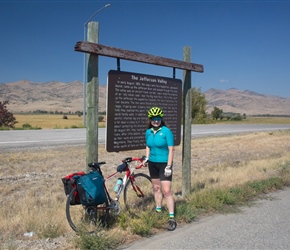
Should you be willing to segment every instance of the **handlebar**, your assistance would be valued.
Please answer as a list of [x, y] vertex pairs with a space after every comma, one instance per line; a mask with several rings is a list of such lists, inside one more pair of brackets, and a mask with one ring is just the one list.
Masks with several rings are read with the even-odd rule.
[[97, 162], [91, 162], [93, 163], [88, 163], [88, 166], [93, 170], [101, 171], [100, 168], [101, 165], [106, 164], [106, 162], [101, 162], [95, 163]]
[[[128, 157], [122, 160], [123, 163], [119, 165], [118, 164], [117, 170], [118, 172], [122, 172], [126, 170], [128, 166], [128, 164], [134, 161], [139, 161], [140, 163], [139, 165], [135, 167], [135, 169], [139, 169], [143, 167], [143, 161], [145, 158], [145, 156], [141, 156], [143, 157]], [[97, 162], [92, 162], [87, 165], [93, 170], [97, 170], [97, 171], [101, 172], [101, 168], [100, 170], [101, 165], [106, 164], [106, 162], [101, 162], [95, 163]]]
[[99, 166], [100, 168], [100, 165], [106, 164], [106, 162], [101, 162], [95, 163], [97, 162], [92, 162], [87, 165], [90, 167], [95, 167]]
[[142, 165], [144, 158], [145, 160], [145, 156], [140, 157], [142, 158], [138, 157], [134, 157], [136, 158], [130, 157], [128, 157], [122, 160], [123, 163], [117, 167], [117, 171], [121, 173], [122, 172], [127, 170], [128, 166], [129, 163], [135, 161], [139, 161], [140, 163], [139, 165], [135, 167], [135, 169], [139, 169], [143, 167], [143, 163]]
[[147, 157], [143, 156], [141, 158], [139, 157], [135, 158], [131, 157], [128, 157], [122, 160], [122, 162], [124, 162], [128, 163], [134, 161], [140, 161], [141, 162]]

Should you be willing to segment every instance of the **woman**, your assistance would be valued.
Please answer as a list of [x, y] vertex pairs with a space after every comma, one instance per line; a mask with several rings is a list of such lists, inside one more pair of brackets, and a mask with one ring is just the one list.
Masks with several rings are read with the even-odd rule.
[[149, 171], [153, 186], [154, 191], [154, 195], [156, 206], [156, 212], [161, 212], [162, 208], [162, 200], [164, 195], [169, 213], [169, 221], [168, 230], [173, 231], [177, 225], [174, 218], [174, 199], [171, 192], [172, 170], [173, 161], [174, 141], [174, 137], [172, 132], [165, 124], [162, 118], [163, 116], [163, 112], [160, 108], [156, 107], [152, 107], [148, 112], [148, 117], [149, 119], [147, 129], [145, 134], [146, 140], [146, 158], [144, 163], [148, 162]]

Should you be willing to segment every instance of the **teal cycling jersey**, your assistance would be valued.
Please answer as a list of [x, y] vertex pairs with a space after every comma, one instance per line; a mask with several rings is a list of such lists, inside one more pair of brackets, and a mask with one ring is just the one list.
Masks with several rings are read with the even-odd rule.
[[162, 126], [155, 134], [152, 128], [146, 130], [145, 136], [146, 140], [146, 144], [150, 149], [149, 161], [161, 163], [163, 163], [167, 162], [168, 158], [169, 151], [168, 147], [170, 146], [174, 146], [174, 138], [173, 134], [171, 130], [165, 126]]

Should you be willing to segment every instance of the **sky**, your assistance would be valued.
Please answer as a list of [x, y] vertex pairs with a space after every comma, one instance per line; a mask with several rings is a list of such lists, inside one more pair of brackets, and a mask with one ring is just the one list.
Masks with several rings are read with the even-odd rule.
[[[43, 83], [53, 81], [70, 82], [75, 81], [83, 81], [84, 69], [84, 53], [74, 51], [74, 47], [77, 42], [84, 40], [85, 24], [94, 13], [108, 4], [111, 6], [101, 10], [91, 20], [99, 23], [99, 44], [183, 61], [183, 50], [186, 45], [191, 47], [191, 62], [204, 65], [204, 73], [191, 72], [192, 86], [205, 91], [211, 88], [226, 90], [232, 88], [252, 91], [262, 94], [290, 98], [290, 1], [217, 1], [181, 1], [151, 0], [143, 1], [139, 0], [123, 1], [110, 0], [106, 1], [40, 0], [0, 0], [0, 83], [7, 83], [22, 80], [38, 83]], [[168, 77], [172, 77], [173, 72], [172, 68], [129, 61], [121, 60], [121, 71], [131, 72]], [[106, 84], [109, 70], [117, 70], [117, 59], [99, 56], [99, 85]], [[176, 78], [183, 80], [183, 71], [176, 68]]]

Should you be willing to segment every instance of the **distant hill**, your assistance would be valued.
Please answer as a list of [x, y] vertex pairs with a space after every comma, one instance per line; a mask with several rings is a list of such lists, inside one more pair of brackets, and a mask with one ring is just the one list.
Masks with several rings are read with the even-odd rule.
[[225, 112], [232, 112], [250, 115], [266, 114], [277, 115], [290, 115], [290, 98], [285, 98], [276, 96], [259, 94], [248, 90], [240, 90], [232, 88], [227, 90], [210, 89], [204, 92], [205, 95], [208, 102], [207, 111], [210, 112], [212, 111], [214, 106], [215, 106], [221, 109]]
[[[22, 80], [20, 81], [0, 84], [0, 101], [9, 100], [10, 103], [8, 107], [9, 111], [17, 113], [22, 112], [32, 112], [36, 110], [70, 112], [83, 111], [83, 86], [82, 82], [78, 81], [66, 83], [56, 81], [44, 83], [33, 83], [26, 80]], [[207, 111], [208, 113], [212, 112], [214, 105], [226, 112], [244, 113], [247, 115], [269, 114], [274, 115], [290, 115], [290, 98], [286, 98], [275, 96], [261, 94], [246, 90], [233, 89], [226, 90], [210, 89], [204, 92], [205, 95], [208, 102]], [[106, 97], [107, 93], [106, 86], [100, 85], [99, 90], [99, 111], [106, 111]]]

